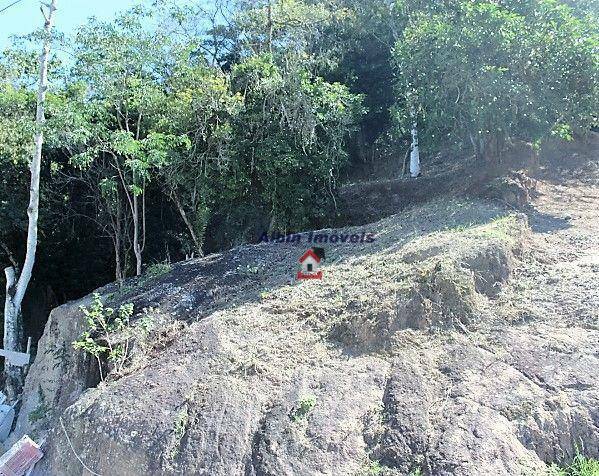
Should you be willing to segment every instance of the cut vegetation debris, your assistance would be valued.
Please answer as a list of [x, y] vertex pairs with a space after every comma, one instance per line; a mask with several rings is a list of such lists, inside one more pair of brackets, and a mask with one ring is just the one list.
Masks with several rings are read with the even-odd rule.
[[[295, 282], [299, 258], [306, 250], [302, 243], [259, 244], [173, 265], [171, 271], [153, 280], [129, 281], [126, 293], [111, 285], [98, 291], [105, 303], [116, 310], [123, 304], [133, 304], [132, 326], [151, 321], [147, 331], [134, 338], [118, 372], [111, 370], [101, 383], [96, 361], [84, 352], [66, 353], [85, 325], [80, 305], [90, 306], [91, 297], [56, 309], [52, 314], [27, 382], [26, 397], [17, 424], [17, 433], [35, 431], [47, 438], [47, 454], [40, 464], [40, 474], [80, 474], [83, 463], [98, 474], [162, 474], [207, 472], [212, 475], [249, 474], [360, 474], [367, 468], [385, 475], [424, 474], [469, 476], [483, 470], [489, 474], [546, 473], [546, 462], [573, 458], [581, 444], [591, 456], [597, 454], [599, 437], [592, 412], [596, 410], [599, 331], [561, 326], [545, 313], [533, 311], [534, 294], [524, 303], [512, 297], [526, 270], [535, 270], [538, 263], [530, 251], [541, 252], [544, 236], [535, 232], [544, 216], [535, 210], [526, 216], [483, 200], [436, 200], [366, 226], [335, 231], [376, 234], [373, 243], [327, 244], [322, 281]], [[584, 253], [597, 234], [580, 226], [589, 223], [588, 217], [554, 239], [565, 240], [576, 232], [576, 253]], [[41, 394], [49, 410], [38, 420], [24, 417], [39, 407]], [[55, 425], [55, 415], [62, 415], [65, 432]], [[75, 458], [64, 433], [69, 435], [79, 458]]]

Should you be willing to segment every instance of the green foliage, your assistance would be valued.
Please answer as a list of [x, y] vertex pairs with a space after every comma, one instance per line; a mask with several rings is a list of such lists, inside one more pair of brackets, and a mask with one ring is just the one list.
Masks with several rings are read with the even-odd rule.
[[599, 461], [585, 457], [579, 453], [574, 458], [571, 464], [565, 467], [560, 467], [554, 464], [549, 467], [548, 474], [551, 476], [599, 476]]
[[368, 460], [363, 469], [359, 472], [358, 476], [382, 476], [383, 472], [383, 467], [379, 461], [372, 461]]
[[[362, 468], [354, 475], [357, 476], [384, 476], [388, 474], [396, 474], [396, 471], [383, 464], [377, 460], [372, 460], [368, 458], [364, 463]], [[422, 472], [418, 467], [418, 469], [411, 471], [408, 476], [422, 476]]]
[[187, 425], [188, 421], [188, 414], [186, 406], [177, 416], [174, 427], [174, 434], [176, 439], [180, 441], [183, 437], [186, 430]]
[[33, 424], [43, 419], [47, 416], [51, 409], [46, 400], [46, 398], [41, 385], [38, 388], [38, 404], [36, 408], [28, 414], [28, 418], [29, 422]]
[[176, 459], [181, 449], [181, 444], [182, 440], [185, 435], [189, 421], [188, 405], [186, 403], [181, 410], [177, 414], [173, 426], [172, 435], [172, 439], [170, 444], [170, 448], [167, 454], [170, 461], [172, 461]]
[[509, 139], [536, 140], [553, 132], [567, 139], [572, 128], [588, 129], [597, 123], [599, 61], [596, 53], [599, 42], [596, 23], [578, 18], [570, 8], [552, 0], [537, 0], [525, 3], [508, 1], [499, 3], [482, 1], [441, 4], [432, 11], [427, 8], [417, 8], [408, 15], [406, 26], [396, 45], [394, 57], [399, 75], [398, 85], [399, 99], [393, 111], [397, 127], [406, 134], [410, 128], [409, 107], [416, 106], [423, 125], [423, 143], [434, 149], [446, 145], [472, 148], [479, 156], [497, 157]]
[[255, 214], [259, 213], [269, 218], [269, 231], [281, 231], [296, 230], [305, 226], [310, 218], [321, 215], [336, 192], [336, 178], [347, 157], [345, 141], [357, 122], [362, 112], [359, 96], [350, 93], [347, 87], [337, 83], [328, 83], [321, 78], [313, 76], [300, 64], [279, 66], [269, 53], [252, 57], [235, 66], [232, 73], [232, 84], [234, 91], [244, 94], [244, 107], [234, 124], [235, 134], [238, 138], [235, 149], [236, 160], [232, 164], [232, 177], [225, 183], [232, 201], [249, 195], [256, 206], [249, 218], [254, 222], [264, 222]]
[[74, 349], [81, 350], [95, 357], [98, 362], [101, 379], [103, 379], [101, 358], [106, 358], [118, 373], [122, 369], [128, 356], [129, 342], [132, 336], [130, 319], [133, 314], [133, 304], [129, 303], [121, 305], [116, 313], [113, 308], [105, 307], [99, 294], [94, 293], [90, 307], [81, 306], [80, 308], [83, 313], [87, 327], [78, 339], [72, 343]]
[[16, 76], [7, 59], [16, 60], [10, 51], [3, 53], [7, 56], [0, 64], [0, 171], [0, 236], [0, 243], [9, 243], [14, 233], [21, 233], [26, 229], [25, 210], [27, 206], [27, 195], [28, 189], [27, 178], [28, 162], [33, 150], [33, 145], [32, 141], [34, 126], [30, 118], [31, 113], [34, 109], [34, 94], [15, 84]]
[[298, 422], [305, 419], [309, 414], [312, 410], [316, 404], [316, 397], [312, 395], [308, 395], [303, 397], [299, 400], [298, 405], [294, 408], [290, 414], [291, 421]]
[[147, 269], [145, 275], [149, 278], [154, 278], [162, 276], [168, 273], [172, 270], [172, 264], [165, 262], [160, 262], [150, 265]]
[[164, 132], [186, 138], [187, 147], [171, 148], [166, 162], [160, 170], [161, 189], [172, 200], [188, 231], [187, 237], [181, 240], [184, 254], [203, 253], [204, 236], [211, 217], [212, 210], [218, 207], [219, 182], [226, 171], [226, 166], [231, 154], [231, 144], [234, 139], [232, 128], [232, 119], [237, 116], [243, 105], [243, 97], [231, 91], [229, 78], [225, 75], [195, 62], [189, 63], [189, 58], [181, 57], [172, 75], [168, 80], [174, 93], [166, 104], [159, 126]]

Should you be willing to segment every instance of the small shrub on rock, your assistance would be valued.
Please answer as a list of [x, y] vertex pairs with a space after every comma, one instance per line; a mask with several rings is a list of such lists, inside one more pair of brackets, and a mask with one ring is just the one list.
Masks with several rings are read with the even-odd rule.
[[80, 306], [86, 320], [87, 328], [73, 344], [74, 349], [86, 352], [93, 356], [98, 362], [101, 380], [105, 380], [102, 369], [102, 358], [107, 359], [118, 373], [123, 367], [128, 355], [132, 331], [130, 320], [133, 314], [133, 303], [122, 304], [117, 311], [109, 307], [104, 307], [99, 294], [95, 293], [90, 307]]

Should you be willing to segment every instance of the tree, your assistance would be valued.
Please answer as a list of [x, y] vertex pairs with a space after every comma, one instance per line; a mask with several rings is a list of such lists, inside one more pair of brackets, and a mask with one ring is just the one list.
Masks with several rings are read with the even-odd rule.
[[236, 138], [234, 159], [224, 185], [225, 197], [237, 201], [242, 199], [254, 204], [242, 219], [237, 213], [229, 211], [235, 221], [246, 222], [245, 228], [252, 233], [256, 233], [255, 227], [263, 226], [263, 231], [283, 231], [296, 230], [307, 225], [310, 219], [322, 218], [329, 204], [334, 205], [337, 173], [348, 157], [345, 147], [348, 135], [353, 131], [363, 111], [360, 96], [351, 94], [345, 86], [338, 83], [328, 83], [319, 77], [312, 75], [303, 63], [292, 52], [293, 61], [283, 56], [279, 63], [269, 52], [251, 57], [235, 66], [232, 73], [232, 88], [244, 96], [244, 107], [234, 122], [233, 134]]
[[33, 93], [19, 89], [11, 84], [12, 75], [8, 75], [3, 78], [4, 82], [0, 88], [0, 165], [2, 172], [0, 176], [0, 234], [0, 252], [6, 256], [7, 260], [15, 270], [19, 268], [17, 256], [21, 251], [16, 235], [25, 234], [27, 229], [27, 222], [23, 219], [25, 214], [20, 212], [26, 210], [29, 197], [28, 190], [27, 170], [31, 159], [31, 138], [34, 133], [34, 126], [30, 118], [32, 109], [35, 108], [35, 98]]
[[161, 121], [161, 129], [163, 133], [178, 137], [187, 137], [188, 147], [177, 147], [170, 150], [168, 159], [159, 172], [162, 191], [173, 201], [192, 242], [184, 246], [187, 254], [203, 255], [204, 234], [209, 221], [219, 175], [225, 170], [232, 153], [232, 121], [239, 113], [243, 105], [243, 96], [232, 93], [229, 77], [217, 69], [208, 67], [202, 58], [191, 58], [186, 54], [182, 54], [167, 81], [169, 90], [173, 91], [166, 102]]
[[593, 124], [593, 111], [597, 111], [597, 34], [589, 23], [575, 16], [568, 6], [549, 0], [537, 0], [530, 2], [444, 2], [436, 5], [432, 11], [428, 8], [411, 10], [404, 30], [396, 45], [394, 57], [399, 79], [397, 87], [399, 97], [394, 110], [397, 127], [407, 131], [411, 125], [409, 96], [415, 92], [418, 98], [417, 111], [421, 116], [424, 129], [421, 136], [432, 149], [447, 146], [472, 149], [478, 157], [495, 160], [513, 139], [535, 142], [553, 131], [566, 131], [578, 126], [589, 127]]
[[[30, 166], [31, 180], [28, 211], [28, 226], [26, 252], [23, 268], [19, 270], [15, 265], [5, 268], [6, 288], [4, 319], [4, 349], [18, 351], [20, 347], [20, 335], [22, 331], [21, 318], [21, 305], [31, 278], [37, 249], [40, 181], [40, 174], [44, 133], [43, 129], [45, 121], [44, 108], [48, 82], [47, 73], [52, 29], [56, 7], [56, 0], [52, 0], [46, 15], [42, 9], [45, 18], [43, 47], [39, 63], [39, 78], [34, 140], [35, 148]], [[22, 381], [21, 369], [7, 362], [5, 368], [7, 393], [14, 398], [21, 387]]]
[[392, 52], [403, 16], [401, 9], [397, 8], [400, 2], [393, 0], [335, 0], [329, 8], [336, 13], [334, 17], [310, 46], [310, 50], [318, 58], [319, 72], [327, 81], [337, 81], [348, 86], [353, 93], [362, 94], [367, 111], [360, 122], [360, 132], [353, 148], [354, 163], [367, 161], [376, 158], [377, 150], [390, 146], [388, 137], [390, 122], [389, 110], [395, 100], [394, 89], [395, 73], [392, 62]]
[[[168, 95], [162, 83], [173, 64], [171, 53], [176, 57], [176, 51], [166, 36], [147, 32], [142, 24], [146, 13], [140, 9], [133, 9], [112, 23], [92, 21], [79, 32], [76, 53], [77, 60], [72, 79], [86, 84], [90, 98], [86, 98], [86, 105], [91, 111], [87, 136], [74, 146], [84, 150], [71, 159], [81, 167], [91, 167], [99, 178], [97, 190], [116, 225], [122, 222], [124, 213], [130, 215], [132, 226], [130, 239], [136, 262], [136, 275], [142, 274], [143, 254], [146, 244], [146, 187], [166, 161], [168, 149], [185, 145], [185, 138], [160, 133], [158, 123]], [[114, 230], [115, 256], [121, 252], [120, 231]]]

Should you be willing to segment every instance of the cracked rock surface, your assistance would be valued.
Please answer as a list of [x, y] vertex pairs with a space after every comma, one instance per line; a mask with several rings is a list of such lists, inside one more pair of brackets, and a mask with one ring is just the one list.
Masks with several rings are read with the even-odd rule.
[[[567, 461], [582, 447], [588, 456], [599, 458], [599, 173], [595, 167], [581, 176], [546, 177], [537, 182], [538, 197], [521, 213], [484, 200], [435, 200], [371, 224], [336, 232], [377, 234], [374, 243], [327, 243], [323, 281], [296, 282], [297, 260], [310, 245], [306, 242], [244, 246], [221, 254], [178, 264], [165, 276], [130, 282], [123, 291], [110, 286], [99, 291], [110, 306], [132, 301], [137, 317], [150, 316], [153, 329], [135, 342], [123, 371], [99, 383], [94, 361], [70, 348], [83, 326], [79, 305], [90, 303], [88, 298], [54, 310], [26, 382], [26, 396], [14, 437], [26, 432], [43, 439], [46, 456], [36, 467], [37, 475], [85, 475], [91, 470], [101, 475], [340, 475], [499, 475], [543, 475], [549, 462]], [[49, 407], [42, 419], [31, 422], [27, 417], [43, 403]]]

